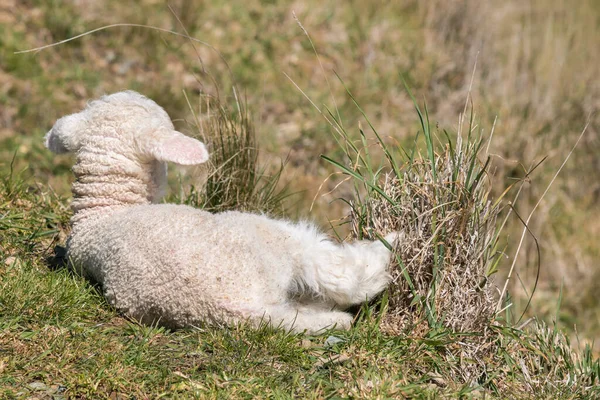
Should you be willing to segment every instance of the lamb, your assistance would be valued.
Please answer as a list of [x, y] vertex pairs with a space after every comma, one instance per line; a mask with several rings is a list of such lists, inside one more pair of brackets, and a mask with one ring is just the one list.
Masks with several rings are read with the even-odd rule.
[[[159, 204], [166, 182], [166, 161], [184, 165], [194, 165], [206, 162], [210, 156], [203, 143], [176, 131], [167, 113], [153, 101], [133, 91], [123, 91], [92, 101], [83, 111], [60, 118], [45, 136], [46, 147], [56, 153], [74, 152], [77, 158], [74, 167], [72, 231], [67, 242], [67, 253], [74, 270], [100, 285], [108, 302], [129, 317], [146, 324], [159, 324], [170, 329], [203, 325], [231, 325], [246, 321], [256, 325], [264, 322], [296, 332], [318, 333], [328, 328], [349, 329], [353, 317], [342, 310], [370, 299], [384, 290], [389, 280], [387, 268], [391, 253], [382, 242], [359, 241], [351, 244], [339, 244], [332, 241], [311, 224], [272, 219], [262, 215], [232, 211], [214, 214], [183, 205]], [[398, 241], [398, 233], [392, 233], [385, 237], [390, 244]]]

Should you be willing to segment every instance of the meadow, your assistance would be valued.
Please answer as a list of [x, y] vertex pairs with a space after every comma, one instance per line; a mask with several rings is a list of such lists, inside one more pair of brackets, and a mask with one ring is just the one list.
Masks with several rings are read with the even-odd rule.
[[[321, 1], [141, 1], [134, 4], [116, 1], [5, 0], [0, 7], [0, 398], [254, 398], [258, 397], [339, 398], [461, 398], [593, 398], [599, 396], [600, 310], [600, 248], [596, 239], [600, 233], [600, 165], [600, 85], [596, 66], [600, 64], [600, 3], [590, 0], [570, 4], [549, 0], [486, 2], [461, 0], [347, 2]], [[254, 330], [244, 327], [173, 332], [128, 321], [107, 305], [98, 290], [60, 265], [68, 230], [72, 156], [54, 156], [43, 147], [43, 136], [57, 118], [79, 110], [90, 99], [122, 89], [135, 89], [163, 105], [180, 131], [204, 138], [216, 150], [219, 136], [236, 129], [243, 134], [232, 144], [253, 149], [249, 156], [206, 178], [206, 171], [172, 170], [170, 201], [185, 202], [216, 211], [230, 207], [264, 211], [293, 218], [309, 218], [337, 237], [362, 236], [363, 225], [357, 223], [356, 195], [368, 198], [370, 187], [356, 172], [394, 169], [385, 150], [394, 149], [393, 160], [401, 160], [400, 147], [443, 159], [459, 136], [480, 135], [486, 155], [477, 162], [492, 199], [503, 199], [498, 221], [507, 221], [495, 243], [492, 295], [498, 296], [512, 268], [500, 324], [490, 325], [486, 332], [458, 332], [425, 313], [426, 324], [414, 323], [399, 333], [380, 329], [388, 299], [358, 310], [354, 330], [311, 337], [296, 336], [268, 328]], [[95, 29], [119, 24], [42, 51], [17, 54]], [[240, 178], [249, 185], [236, 187], [231, 175], [242, 170], [257, 172]], [[367, 148], [374, 159], [360, 169], [355, 168]], [[192, 41], [165, 31], [179, 32], [204, 42]], [[429, 125], [420, 120], [416, 107], [431, 120]], [[203, 181], [217, 196], [202, 194]], [[223, 110], [211, 106], [212, 98], [220, 98]], [[229, 159], [216, 157], [216, 165]]]

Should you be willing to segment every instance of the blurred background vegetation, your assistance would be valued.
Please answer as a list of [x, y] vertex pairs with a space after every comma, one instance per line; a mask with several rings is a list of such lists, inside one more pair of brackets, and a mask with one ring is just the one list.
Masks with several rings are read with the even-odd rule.
[[[344, 189], [330, 192], [340, 180], [318, 155], [339, 153], [328, 124], [308, 101], [338, 109], [345, 127], [355, 131], [362, 118], [334, 73], [338, 74], [377, 128], [392, 143], [410, 141], [419, 127], [412, 103], [402, 84], [402, 76], [420, 101], [426, 101], [432, 120], [455, 131], [470, 88], [477, 120], [487, 135], [495, 128], [490, 150], [498, 193], [547, 156], [527, 181], [516, 209], [525, 219], [589, 120], [586, 136], [538, 209], [529, 227], [541, 244], [540, 281], [529, 313], [554, 321], [583, 341], [594, 341], [600, 350], [600, 179], [600, 78], [600, 2], [592, 0], [569, 2], [557, 0], [508, 0], [501, 2], [466, 0], [339, 1], [174, 0], [168, 3], [157, 0], [126, 2], [114, 0], [4, 0], [0, 5], [0, 174], [7, 175], [12, 159], [14, 169], [28, 168], [28, 174], [68, 199], [71, 160], [66, 156], [55, 157], [43, 148], [42, 137], [59, 117], [79, 110], [90, 98], [125, 89], [135, 89], [163, 105], [183, 133], [194, 134], [193, 109], [200, 111], [206, 94], [235, 102], [232, 86], [235, 82], [254, 121], [263, 164], [277, 169], [282, 160], [288, 160], [281, 179], [296, 195], [289, 199], [288, 216], [312, 218], [326, 228], [349, 211], [336, 198], [345, 196]], [[538, 264], [534, 241], [529, 237], [517, 263], [518, 275], [510, 292], [518, 304], [531, 293], [537, 274]], [[15, 52], [56, 42], [99, 27], [118, 23], [141, 24], [183, 32], [210, 44], [215, 49], [175, 36], [137, 27], [113, 27], [37, 53], [15, 54]], [[507, 242], [517, 241], [523, 225], [514, 217]], [[318, 58], [294, 14], [308, 32], [318, 52]], [[505, 265], [510, 265], [516, 245], [509, 247]]]

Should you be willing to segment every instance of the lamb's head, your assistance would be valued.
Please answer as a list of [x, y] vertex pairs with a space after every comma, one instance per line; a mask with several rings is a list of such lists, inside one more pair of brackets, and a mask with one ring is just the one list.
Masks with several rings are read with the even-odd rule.
[[[127, 156], [132, 156], [142, 162], [150, 162], [154, 160], [166, 162], [168, 161], [183, 165], [193, 165], [202, 163], [208, 160], [208, 152], [203, 144], [176, 131], [168, 115], [163, 108], [150, 99], [133, 91], [123, 91], [111, 95], [107, 95], [89, 103], [83, 111], [60, 118], [45, 136], [46, 147], [55, 153], [78, 152], [83, 148], [100, 146], [105, 147], [104, 143], [110, 143], [110, 147]], [[99, 143], [98, 137], [112, 139], [103, 143]]]
[[132, 91], [123, 91], [111, 95], [107, 95], [89, 103], [85, 109], [80, 112], [60, 118], [45, 136], [46, 147], [56, 153], [74, 152], [77, 156], [77, 162], [73, 169], [77, 179], [73, 186], [74, 199], [73, 206], [76, 211], [91, 208], [103, 207], [106, 202], [99, 199], [108, 199], [108, 203], [123, 205], [139, 204], [157, 201], [161, 197], [162, 187], [166, 180], [166, 161], [182, 165], [195, 165], [208, 161], [208, 152], [203, 143], [176, 131], [168, 115], [163, 108], [145, 96]]

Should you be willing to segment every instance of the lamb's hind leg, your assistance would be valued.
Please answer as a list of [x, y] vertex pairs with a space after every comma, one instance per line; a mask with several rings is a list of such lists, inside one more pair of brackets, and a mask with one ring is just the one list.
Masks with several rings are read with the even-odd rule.
[[[306, 261], [303, 279], [307, 286], [318, 296], [333, 300], [339, 307], [347, 307], [354, 304], [358, 304], [373, 297], [385, 289], [389, 281], [389, 275], [387, 268], [392, 254], [385, 245], [378, 241], [364, 241], [340, 245], [330, 242], [321, 242]], [[401, 234], [393, 233], [386, 236], [386, 241], [392, 246], [399, 238]]]
[[280, 327], [298, 333], [305, 332], [309, 334], [317, 334], [322, 333], [327, 329], [333, 328], [346, 330], [350, 328], [353, 319], [350, 314], [340, 311], [331, 311], [316, 307], [288, 303], [267, 308], [262, 319], [268, 322], [274, 327]]

